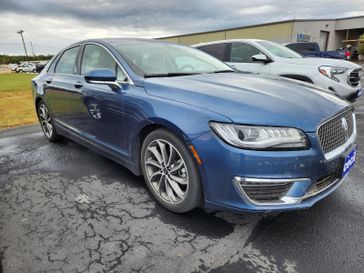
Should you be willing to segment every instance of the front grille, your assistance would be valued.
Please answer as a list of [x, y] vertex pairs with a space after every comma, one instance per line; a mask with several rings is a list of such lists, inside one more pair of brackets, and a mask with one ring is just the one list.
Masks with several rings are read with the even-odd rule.
[[305, 195], [305, 198], [307, 198], [316, 194], [327, 188], [333, 184], [337, 181], [338, 181], [337, 174], [335, 173], [333, 173], [320, 179], [314, 183], [312, 185]]
[[342, 145], [350, 138], [354, 131], [354, 121], [353, 114], [352, 110], [348, 110], [332, 118], [325, 122], [319, 127], [318, 131], [318, 135], [320, 142], [322, 148], [325, 154], [329, 153]]
[[271, 202], [280, 201], [280, 198], [286, 195], [292, 185], [292, 182], [253, 182], [241, 181], [240, 186], [245, 193], [249, 198], [255, 202]]
[[352, 71], [348, 77], [348, 84], [353, 87], [355, 87], [359, 85], [361, 76], [361, 69], [356, 69]]

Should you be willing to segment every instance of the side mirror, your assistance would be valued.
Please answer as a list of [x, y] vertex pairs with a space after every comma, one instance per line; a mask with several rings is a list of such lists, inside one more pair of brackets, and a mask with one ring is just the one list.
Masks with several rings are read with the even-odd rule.
[[252, 57], [252, 61], [255, 62], [261, 62], [265, 64], [271, 62], [271, 61], [266, 55], [262, 54], [256, 54], [258, 55], [253, 55]]
[[120, 84], [115, 80], [117, 80], [117, 76], [116, 76], [114, 71], [110, 69], [106, 68], [100, 68], [98, 69], [94, 69], [87, 72], [84, 77], [86, 82], [96, 84], [105, 84], [109, 86], [114, 90], [119, 89], [121, 88]]

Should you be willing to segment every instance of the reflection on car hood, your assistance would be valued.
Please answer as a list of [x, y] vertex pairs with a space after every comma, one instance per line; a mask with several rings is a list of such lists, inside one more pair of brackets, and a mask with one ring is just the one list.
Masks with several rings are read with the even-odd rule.
[[312, 65], [318, 67], [323, 65], [332, 66], [355, 69], [361, 68], [362, 67], [352, 62], [345, 60], [334, 59], [328, 58], [321, 58], [307, 57], [307, 58], [287, 59], [283, 59], [288, 63], [298, 65]]
[[308, 132], [312, 132], [316, 131], [318, 125], [326, 119], [350, 106], [348, 102], [329, 92], [325, 92], [289, 81], [283, 79], [262, 77], [262, 76], [245, 75], [240, 73], [227, 73], [225, 74], [213, 74], [166, 78], [149, 78], [145, 80], [145, 87], [148, 94], [173, 100], [210, 110], [226, 117], [237, 123], [242, 124], [287, 126], [300, 128]]

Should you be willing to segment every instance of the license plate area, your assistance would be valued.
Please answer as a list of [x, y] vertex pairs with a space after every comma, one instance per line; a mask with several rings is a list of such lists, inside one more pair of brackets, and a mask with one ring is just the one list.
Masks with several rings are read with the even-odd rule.
[[356, 157], [356, 153], [357, 151], [355, 147], [350, 153], [345, 156], [343, 167], [342, 173], [342, 177], [346, 176], [350, 171], [354, 165], [355, 163]]

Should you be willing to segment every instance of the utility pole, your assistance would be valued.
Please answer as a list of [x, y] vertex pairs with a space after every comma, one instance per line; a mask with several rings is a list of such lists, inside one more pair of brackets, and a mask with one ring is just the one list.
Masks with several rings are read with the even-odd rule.
[[31, 47], [33, 57], [34, 56], [35, 56], [34, 50], [32, 42], [29, 42]]
[[20, 34], [22, 41], [25, 52], [27, 62], [28, 60], [29, 62], [28, 58], [28, 55], [24, 39], [23, 34], [24, 30], [20, 30], [16, 33]]

